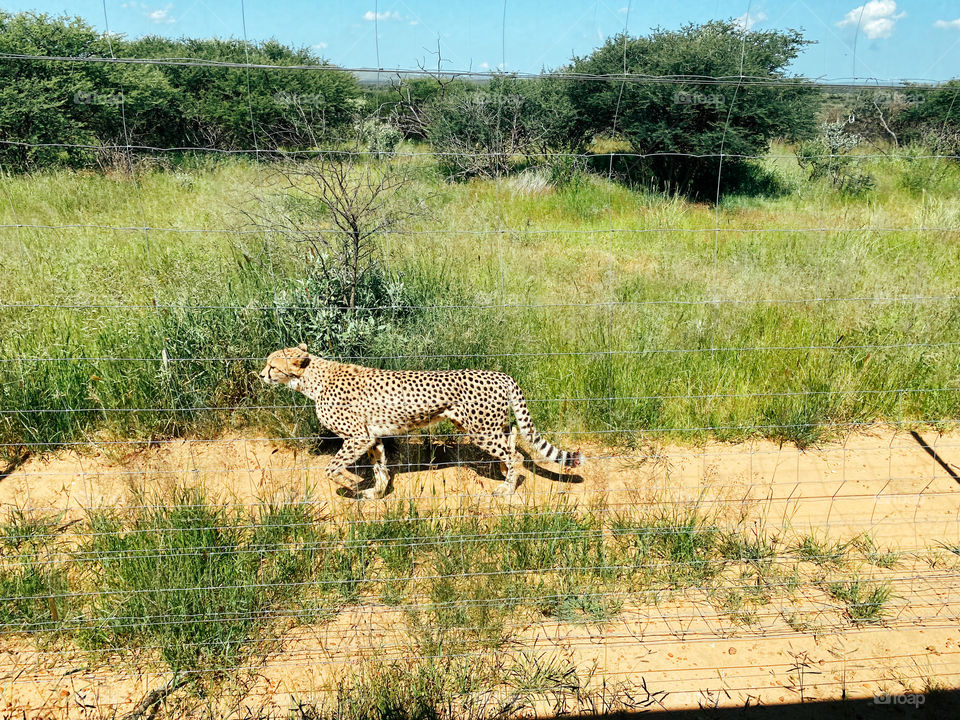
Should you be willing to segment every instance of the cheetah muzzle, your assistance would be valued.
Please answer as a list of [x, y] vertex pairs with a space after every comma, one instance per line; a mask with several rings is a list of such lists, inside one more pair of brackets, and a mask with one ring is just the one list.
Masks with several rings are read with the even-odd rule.
[[[502, 372], [482, 370], [416, 371], [391, 371], [335, 362], [310, 354], [305, 344], [279, 350], [269, 356], [259, 376], [270, 385], [285, 385], [315, 401], [316, 413], [320, 424], [345, 439], [343, 445], [325, 469], [329, 478], [352, 491], [357, 489], [345, 483], [346, 468], [368, 452], [373, 463], [374, 487], [361, 493], [363, 497], [382, 498], [389, 485], [383, 438], [398, 435], [447, 419], [471, 438], [473, 443], [499, 460], [505, 479], [495, 490], [495, 494], [511, 494], [516, 490], [522, 457], [515, 449], [517, 430], [543, 459], [560, 464], [562, 470], [583, 465], [584, 457], [580, 452], [562, 451], [545, 440], [533, 426], [521, 389], [512, 377]], [[510, 410], [516, 418], [516, 426], [509, 425]]]

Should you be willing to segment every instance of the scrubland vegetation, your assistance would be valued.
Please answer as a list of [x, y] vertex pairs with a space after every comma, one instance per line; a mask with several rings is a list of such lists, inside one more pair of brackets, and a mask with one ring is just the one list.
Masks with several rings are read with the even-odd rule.
[[[0, 442], [7, 458], [95, 434], [133, 438], [167, 437], [258, 423], [291, 438], [318, 433], [308, 414], [257, 382], [252, 373], [271, 349], [303, 341], [327, 356], [387, 367], [487, 367], [514, 373], [530, 398], [538, 426], [612, 443], [633, 442], [640, 435], [734, 439], [756, 434], [808, 444], [827, 431], [878, 421], [947, 422], [958, 415], [956, 278], [960, 169], [948, 152], [957, 127], [946, 101], [952, 87], [916, 89], [928, 102], [888, 102], [884, 122], [898, 137], [883, 138], [862, 97], [825, 101], [822, 91], [785, 73], [804, 41], [797, 33], [747, 32], [748, 73], [778, 80], [725, 99], [718, 87], [628, 82], [617, 119], [608, 115], [615, 83], [584, 79], [612, 71], [613, 54], [636, 72], [678, 73], [711, 47], [701, 71], [723, 76], [741, 33], [728, 22], [637, 38], [617, 37], [567, 68], [575, 79], [498, 77], [485, 86], [431, 76], [369, 91], [341, 70], [257, 72], [251, 97], [279, 114], [255, 116], [252, 129], [285, 127], [284, 140], [262, 135], [259, 154], [180, 151], [34, 156], [6, 143], [0, 251], [3, 334], [0, 338]], [[45, 78], [93, 92], [152, 83], [177, 94], [178, 137], [142, 139], [142, 145], [247, 148], [258, 138], [243, 135], [236, 68], [23, 61], [28, 71], [3, 88], [13, 101]], [[0, 38], [7, 48], [59, 56], [80, 47], [103, 55], [102, 38], [82, 23], [26, 15], [4, 15]], [[245, 51], [278, 65], [320, 61], [277, 45], [114, 39], [115, 54], [234, 61]], [[80, 145], [108, 145], [116, 107], [108, 103], [60, 104], [52, 138], [62, 143], [61, 124], [86, 133]], [[291, 114], [291, 97], [309, 92], [323, 99], [320, 115]], [[852, 104], [856, 126], [827, 117]], [[362, 234], [339, 221], [352, 203]], [[3, 125], [19, 138], [15, 116]]]
[[417, 204], [418, 214], [376, 239], [379, 249], [360, 281], [353, 309], [343, 301], [346, 278], [318, 271], [313, 246], [280, 232], [263, 233], [248, 216], [287, 196], [269, 167], [243, 159], [153, 167], [131, 176], [54, 170], [5, 179], [0, 222], [8, 224], [2, 249], [4, 317], [0, 434], [7, 452], [76, 440], [93, 431], [135, 439], [215, 432], [226, 425], [260, 424], [293, 437], [318, 433], [307, 411], [266, 406], [295, 404], [294, 396], [261, 387], [253, 374], [269, 351], [302, 341], [324, 355], [393, 368], [487, 367], [513, 373], [527, 392], [539, 427], [620, 443], [643, 433], [687, 439], [760, 435], [808, 443], [834, 426], [884, 421], [946, 422], [957, 416], [958, 310], [956, 294], [959, 171], [949, 159], [867, 158], [857, 164], [876, 179], [874, 187], [852, 198], [838, 193], [828, 180], [809, 181], [785, 145], [757, 166], [783, 189], [776, 196], [726, 195], [717, 207], [630, 186], [583, 171], [558, 186], [541, 180], [538, 169], [516, 177], [445, 184], [429, 155], [411, 150], [377, 166], [380, 173], [397, 164], [411, 171], [402, 201]]
[[[803, 446], [872, 422], [948, 425], [960, 417], [960, 304], [956, 292], [960, 198], [956, 81], [937, 88], [915, 87], [881, 105], [866, 93], [830, 93], [786, 72], [805, 42], [797, 32], [743, 33], [731, 22], [615, 39], [551, 76], [467, 82], [436, 75], [371, 88], [312, 54], [268, 42], [103, 38], [81, 22], [0, 13], [0, 52], [51, 56], [86, 55], [313, 66], [311, 70], [88, 63], [36, 60], [0, 64], [0, 456], [14, 466], [29, 455], [94, 440], [216, 437], [227, 429], [262, 429], [281, 442], [308, 442], [322, 432], [302, 398], [262, 386], [255, 374], [270, 351], [304, 341], [323, 356], [387, 368], [485, 368], [509, 371], [523, 387], [538, 428], [566, 444], [639, 445], [652, 438], [688, 442], [766, 437]], [[584, 701], [590, 679], [569, 663], [532, 654], [469, 655], [478, 648], [506, 649], [521, 624], [532, 620], [601, 626], [633, 606], [696, 587], [721, 615], [749, 627], [801, 585], [820, 589], [852, 626], [881, 622], [892, 591], [871, 569], [896, 567], [900, 556], [865, 536], [841, 539], [750, 530], [695, 511], [648, 514], [559, 506], [453, 518], [396, 503], [337, 523], [318, 517], [309, 499], [239, 511], [193, 490], [148, 499], [138, 508], [93, 511], [74, 526], [58, 516], [13, 511], [0, 528], [0, 631], [104, 654], [131, 646], [173, 674], [168, 690], [217, 682], [265, 647], [287, 625], [328, 622], [349, 605], [382, 604], [401, 617], [419, 662], [363, 665], [340, 682], [337, 708], [300, 705], [301, 717], [504, 717], [532, 702]], [[777, 82], [751, 85], [598, 81], [622, 70], [625, 61], [631, 74], [659, 75], [749, 75]], [[651, 699], [619, 694], [606, 709], [641, 708]], [[504, 691], [501, 705], [481, 693], [492, 686]]]
[[[163, 667], [171, 674], [170, 691], [188, 687], [187, 698], [210, 691], [247, 670], [285, 628], [335, 621], [338, 614], [360, 606], [390, 614], [399, 642], [416, 661], [373, 662], [343, 675], [336, 698], [358, 704], [347, 716], [430, 717], [444, 707], [471, 707], [492, 690], [503, 693], [495, 707], [509, 714], [539, 700], [582, 703], [591, 697], [590, 672], [559, 657], [521, 650], [516, 640], [532, 622], [560, 623], [579, 633], [614, 622], [623, 611], [694, 590], [723, 617], [746, 627], [767, 625], [780, 616], [781, 599], [812, 585], [836, 600], [838, 621], [857, 624], [882, 622], [891, 591], [889, 583], [874, 578], [878, 567], [896, 566], [865, 551], [874, 547], [868, 535], [833, 543], [811, 534], [789, 538], [748, 525], [730, 528], [696, 509], [635, 512], [553, 506], [506, 510], [498, 515], [450, 515], [393, 502], [382, 514], [333, 522], [320, 518], [309, 496], [298, 503], [262, 503], [246, 510], [230, 509], [214, 497], [192, 490], [143, 497], [139, 508], [94, 511], [67, 531], [58, 515], [8, 513], [0, 527], [0, 593], [16, 600], [0, 607], [0, 631], [30, 635], [45, 647], [75, 648], [108, 658], [120, 652]], [[636, 689], [611, 684], [604, 694], [610, 710], [640, 702]], [[468, 666], [464, 661], [479, 649], [499, 651], [480, 655]], [[330, 713], [327, 704], [311, 712]]]

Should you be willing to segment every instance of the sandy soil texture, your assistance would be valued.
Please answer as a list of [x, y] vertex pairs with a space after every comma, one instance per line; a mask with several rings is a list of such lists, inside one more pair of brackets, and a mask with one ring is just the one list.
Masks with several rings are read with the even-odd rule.
[[[773, 598], [746, 623], [697, 589], [626, 606], [613, 621], [598, 627], [540, 618], [518, 619], [506, 651], [569, 659], [589, 685], [625, 683], [655, 693], [654, 707], [732, 706], [907, 693], [960, 687], [960, 565], [948, 546], [960, 545], [960, 470], [960, 433], [915, 435], [880, 427], [805, 451], [764, 441], [736, 444], [709, 443], [699, 447], [660, 445], [630, 451], [594, 446], [584, 448], [589, 462], [579, 475], [566, 477], [528, 463], [518, 494], [504, 501], [490, 497], [500, 472], [488, 459], [463, 443], [435, 441], [428, 436], [393, 446], [390, 461], [398, 464], [389, 503], [401, 499], [444, 510], [499, 513], [506, 504], [539, 506], [565, 499], [614, 511], [674, 503], [695, 505], [732, 525], [752, 524], [786, 538], [808, 533], [843, 540], [868, 531], [879, 549], [899, 552], [895, 566], [862, 568], [862, 578], [890, 583], [892, 592], [882, 624], [854, 625], [824, 588], [810, 585]], [[142, 503], [145, 490], [201, 484], [221, 502], [252, 504], [259, 498], [314, 497], [328, 518], [356, 512], [358, 501], [339, 495], [321, 472], [336, 446], [314, 453], [286, 448], [251, 434], [208, 441], [180, 440], [150, 445], [110, 444], [30, 459], [0, 481], [0, 505], [62, 510], [66, 522], [83, 516], [84, 508]], [[372, 602], [346, 608], [327, 621], [278, 629], [278, 640], [252, 654], [249, 670], [237, 673], [235, 694], [251, 707], [289, 708], [291, 701], [320, 697], [338, 675], [364, 658], [402, 657], [410, 631], [398, 609]], [[39, 647], [27, 638], [0, 639], [0, 717], [15, 710], [18, 717], [99, 717], [126, 708], [170, 677], [147, 654], [95, 658], [68, 647]], [[364, 513], [381, 513], [383, 504], [365, 500]]]

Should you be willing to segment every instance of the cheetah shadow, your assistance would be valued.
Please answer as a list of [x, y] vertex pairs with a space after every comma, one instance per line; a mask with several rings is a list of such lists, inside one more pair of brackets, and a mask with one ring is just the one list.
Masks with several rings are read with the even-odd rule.
[[[394, 492], [394, 480], [401, 475], [441, 470], [450, 467], [469, 467], [483, 478], [499, 484], [503, 479], [499, 461], [472, 444], [431, 440], [429, 436], [415, 437], [389, 437], [384, 439], [390, 481], [387, 492], [388, 496]], [[582, 484], [585, 478], [577, 474], [556, 472], [542, 467], [534, 462], [526, 452], [517, 448], [524, 460], [518, 487], [523, 485], [528, 474], [554, 482], [566, 484]], [[348, 469], [361, 478], [356, 489], [361, 491], [375, 486], [370, 458], [366, 455]], [[355, 493], [345, 488], [338, 488], [337, 494], [344, 497], [355, 497]], [[329, 445], [335, 448], [339, 446], [339, 440]]]

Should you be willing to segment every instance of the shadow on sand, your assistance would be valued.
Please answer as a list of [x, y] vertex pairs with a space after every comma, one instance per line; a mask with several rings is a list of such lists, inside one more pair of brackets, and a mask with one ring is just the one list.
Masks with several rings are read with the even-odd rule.
[[[390, 480], [387, 498], [393, 491], [394, 479], [405, 474], [440, 470], [453, 466], [467, 466], [483, 478], [499, 484], [503, 479], [499, 462], [472, 444], [451, 442], [438, 442], [425, 436], [421, 438], [386, 438], [385, 443]], [[529, 455], [521, 450], [524, 459], [520, 487], [529, 475], [564, 484], [579, 484], [584, 481], [582, 476], [570, 472], [562, 473], [542, 467], [530, 459]], [[356, 489], [363, 490], [372, 487], [374, 483], [369, 456], [365, 456], [348, 469], [362, 479]], [[345, 498], [353, 495], [352, 491], [340, 487], [336, 492]], [[339, 440], [330, 445], [334, 452], [339, 445]], [[328, 450], [326, 443], [322, 450]]]

